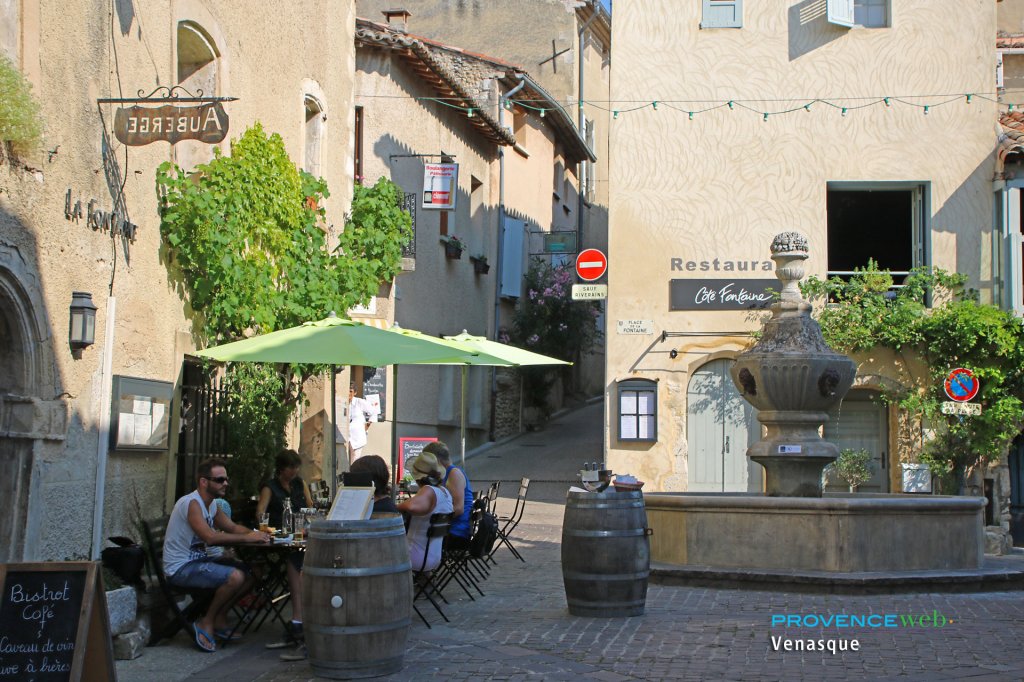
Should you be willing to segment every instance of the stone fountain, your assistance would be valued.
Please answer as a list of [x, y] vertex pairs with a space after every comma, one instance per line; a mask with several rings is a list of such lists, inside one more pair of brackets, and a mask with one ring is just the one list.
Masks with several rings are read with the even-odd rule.
[[644, 496], [651, 529], [651, 562], [694, 569], [699, 576], [760, 573], [814, 576], [831, 573], [858, 576], [879, 572], [914, 579], [913, 573], [980, 569], [984, 555], [983, 498], [900, 494], [822, 494], [822, 470], [840, 454], [836, 445], [822, 440], [818, 430], [852, 385], [857, 372], [855, 362], [829, 348], [798, 287], [809, 252], [805, 236], [790, 231], [775, 237], [770, 247], [782, 289], [758, 344], [738, 357], [730, 373], [742, 396], [759, 410], [758, 419], [766, 428], [766, 436], [748, 449], [747, 455], [765, 469], [765, 493], [654, 493]]

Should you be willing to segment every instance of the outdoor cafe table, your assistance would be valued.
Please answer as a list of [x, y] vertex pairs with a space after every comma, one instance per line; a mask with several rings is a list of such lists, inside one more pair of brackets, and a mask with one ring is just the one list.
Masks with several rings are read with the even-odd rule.
[[239, 619], [229, 634], [233, 635], [237, 632], [246, 633], [251, 629], [256, 632], [269, 617], [273, 616], [287, 632], [289, 628], [289, 621], [284, 615], [284, 610], [291, 598], [289, 589], [287, 568], [289, 555], [294, 552], [305, 553], [306, 541], [294, 541], [282, 542], [278, 539], [269, 544], [232, 544], [224, 546], [233, 549], [238, 558], [252, 568], [256, 581], [250, 593], [242, 597], [234, 608]]

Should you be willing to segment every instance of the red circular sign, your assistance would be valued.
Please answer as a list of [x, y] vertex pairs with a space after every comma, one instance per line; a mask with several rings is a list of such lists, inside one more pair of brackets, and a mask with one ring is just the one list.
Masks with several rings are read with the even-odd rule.
[[607, 269], [607, 258], [603, 252], [597, 249], [586, 249], [579, 253], [576, 259], [575, 266], [576, 272], [581, 279], [585, 281], [590, 281], [597, 280], [605, 274]]
[[971, 400], [977, 396], [980, 388], [980, 383], [970, 370], [963, 368], [956, 368], [949, 373], [944, 383], [944, 389], [947, 396], [952, 400], [958, 402], [966, 402]]

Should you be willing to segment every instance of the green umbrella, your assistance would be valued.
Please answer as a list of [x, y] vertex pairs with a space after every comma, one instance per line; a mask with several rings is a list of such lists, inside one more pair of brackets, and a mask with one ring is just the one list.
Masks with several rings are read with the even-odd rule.
[[[461, 361], [476, 352], [434, 337], [399, 329], [382, 329], [332, 315], [325, 319], [198, 351], [196, 355], [222, 361], [241, 361], [298, 364], [356, 365], [375, 367], [411, 363], [453, 363]], [[332, 371], [332, 426], [330, 438], [331, 449], [332, 479], [336, 479], [334, 426], [336, 422], [334, 375]], [[395, 471], [397, 455], [394, 442], [397, 437], [397, 418], [395, 418], [392, 452], [392, 466]], [[397, 366], [393, 394], [394, 407], [397, 407]], [[337, 480], [331, 480], [332, 491]]]
[[447, 341], [456, 343], [465, 351], [478, 353], [463, 362], [446, 364], [462, 364], [461, 387], [461, 451], [463, 468], [465, 464], [465, 452], [466, 448], [465, 425], [466, 420], [465, 407], [467, 365], [514, 366], [551, 365], [571, 365], [572, 363], [548, 356], [536, 353], [510, 345], [489, 340], [485, 337], [471, 335], [464, 329], [459, 335], [442, 337]]

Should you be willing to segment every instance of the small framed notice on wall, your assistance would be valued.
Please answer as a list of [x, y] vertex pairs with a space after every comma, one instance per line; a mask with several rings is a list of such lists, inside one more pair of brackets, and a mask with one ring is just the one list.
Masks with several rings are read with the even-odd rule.
[[168, 449], [170, 412], [173, 395], [173, 383], [128, 377], [114, 375], [112, 393], [111, 448], [117, 450], [135, 450], [158, 451]]

